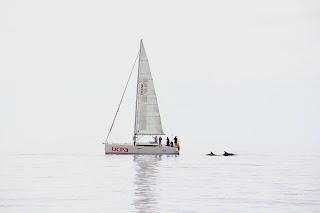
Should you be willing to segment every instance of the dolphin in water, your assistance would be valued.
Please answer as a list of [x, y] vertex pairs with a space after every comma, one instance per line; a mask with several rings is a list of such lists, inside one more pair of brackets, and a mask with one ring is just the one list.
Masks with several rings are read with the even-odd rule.
[[210, 154], [207, 154], [207, 156], [217, 156], [215, 154], [211, 152]]
[[225, 150], [223, 155], [226, 156], [232, 156], [236, 154], [226, 152]]

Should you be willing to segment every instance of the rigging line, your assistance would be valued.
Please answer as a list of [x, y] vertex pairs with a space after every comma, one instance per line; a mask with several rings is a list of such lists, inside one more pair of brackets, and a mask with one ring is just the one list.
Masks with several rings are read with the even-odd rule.
[[136, 63], [137, 59], [139, 55], [139, 51], [138, 53], [135, 60], [134, 64], [131, 71], [127, 82], [123, 93], [118, 107], [114, 118], [108, 134], [106, 139], [104, 143], [108, 143], [107, 144], [109, 143], [107, 142], [111, 131], [113, 127], [115, 121], [119, 110], [124, 96], [128, 85], [130, 79]]

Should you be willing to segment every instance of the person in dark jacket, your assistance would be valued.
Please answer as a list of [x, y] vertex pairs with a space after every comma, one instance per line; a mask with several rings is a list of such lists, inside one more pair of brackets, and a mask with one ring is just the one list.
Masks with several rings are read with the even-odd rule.
[[174, 146], [177, 147], [177, 142], [178, 140], [176, 135], [174, 138]]
[[170, 145], [172, 148], [173, 146], [173, 142], [171, 140]]
[[165, 145], [169, 147], [170, 146], [170, 142], [168, 136], [166, 140], [167, 140], [167, 145]]

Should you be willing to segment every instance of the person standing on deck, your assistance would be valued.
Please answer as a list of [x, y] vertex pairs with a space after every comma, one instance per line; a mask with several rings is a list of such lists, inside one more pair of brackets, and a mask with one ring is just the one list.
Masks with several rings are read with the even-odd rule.
[[160, 135], [159, 140], [159, 146], [161, 146], [162, 138]]
[[175, 146], [177, 146], [177, 142], [178, 140], [176, 135], [174, 138], [174, 142]]
[[168, 146], [170, 146], [170, 142], [168, 136], [166, 140], [167, 140], [167, 142], [166, 146], [170, 147]]
[[158, 143], [158, 139], [156, 135], [155, 137], [152, 138], [154, 138], [154, 142], [157, 143]]
[[136, 134], [134, 134], [133, 139], [134, 143], [134, 147], [136, 144], [136, 138], [137, 138]]

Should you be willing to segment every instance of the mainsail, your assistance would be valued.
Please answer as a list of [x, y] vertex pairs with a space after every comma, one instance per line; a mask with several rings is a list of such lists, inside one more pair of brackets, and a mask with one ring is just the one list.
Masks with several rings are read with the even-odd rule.
[[136, 99], [135, 127], [134, 133], [138, 135], [163, 135], [164, 133], [162, 127], [160, 115], [155, 91], [152, 76], [150, 70], [149, 64], [144, 47], [142, 40], [141, 39], [140, 48], [139, 62], [138, 73], [137, 90]]

